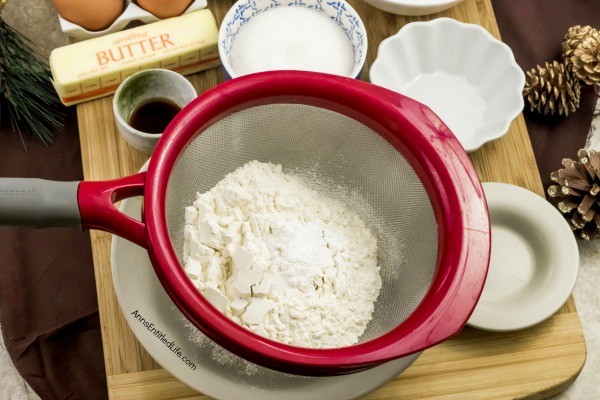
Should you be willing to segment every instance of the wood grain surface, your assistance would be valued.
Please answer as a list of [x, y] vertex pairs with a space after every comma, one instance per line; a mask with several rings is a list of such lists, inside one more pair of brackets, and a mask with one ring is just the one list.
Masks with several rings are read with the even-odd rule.
[[[583, 335], [574, 302], [571, 298], [556, 315], [536, 327], [513, 333], [491, 333], [468, 328], [451, 340], [428, 350], [402, 375], [366, 397], [371, 400], [396, 399], [542, 399], [563, 390], [576, 378], [585, 361], [586, 353]], [[112, 400], [208, 399], [178, 381], [156, 363], [141, 346], [129, 328], [117, 303], [110, 270], [110, 234], [93, 230], [91, 236], [109, 394]], [[112, 114], [112, 96], [77, 105], [85, 180], [102, 180], [130, 175], [138, 171], [147, 158], [128, 145], [118, 134]], [[519, 116], [512, 124], [508, 134], [499, 140], [487, 144], [470, 155], [481, 180], [513, 183], [543, 195], [543, 190], [523, 117]], [[369, 46], [366, 65], [361, 78], [367, 81], [369, 67], [375, 58], [379, 43], [385, 38], [394, 34], [407, 22], [444, 16], [481, 25], [496, 37], [500, 37], [490, 0], [467, 0], [445, 12], [424, 17], [401, 17], [379, 11], [360, 0], [351, 1], [368, 28]], [[224, 79], [219, 68], [188, 77], [200, 93]], [[209, 5], [219, 23], [232, 4], [232, 0], [212, 0]]]

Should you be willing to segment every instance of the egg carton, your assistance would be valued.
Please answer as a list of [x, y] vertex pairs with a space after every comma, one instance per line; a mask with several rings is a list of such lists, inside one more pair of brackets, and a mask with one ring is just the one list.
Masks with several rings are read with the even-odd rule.
[[[59, 16], [59, 21], [62, 32], [73, 38], [80, 40], [88, 39], [105, 35], [111, 33], [123, 30], [131, 21], [139, 21], [145, 24], [161, 20], [151, 13], [143, 9], [133, 2], [129, 1], [122, 14], [106, 29], [99, 31], [90, 31]], [[207, 8], [207, 0], [194, 0], [184, 12], [187, 13]]]

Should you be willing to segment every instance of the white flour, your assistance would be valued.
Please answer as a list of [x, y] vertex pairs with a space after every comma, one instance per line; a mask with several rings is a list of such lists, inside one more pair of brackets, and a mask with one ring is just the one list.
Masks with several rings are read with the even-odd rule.
[[212, 304], [236, 322], [259, 334], [274, 340], [303, 347], [324, 348], [347, 346], [357, 342], [371, 318], [381, 286], [377, 256], [377, 243], [375, 237], [360, 218], [337, 201], [324, 197], [307, 187], [301, 180], [283, 173], [280, 166], [253, 161], [229, 174], [210, 191], [197, 195], [197, 200], [184, 211], [186, 220], [184, 252], [185, 270], [196, 286]]

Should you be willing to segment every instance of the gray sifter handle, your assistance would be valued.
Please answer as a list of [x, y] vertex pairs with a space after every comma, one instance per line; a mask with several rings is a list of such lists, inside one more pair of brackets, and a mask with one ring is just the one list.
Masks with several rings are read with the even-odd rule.
[[78, 203], [77, 191], [80, 182], [60, 182], [29, 178], [0, 178], [0, 225], [8, 226], [45, 227], [76, 227], [81, 226], [81, 220]]

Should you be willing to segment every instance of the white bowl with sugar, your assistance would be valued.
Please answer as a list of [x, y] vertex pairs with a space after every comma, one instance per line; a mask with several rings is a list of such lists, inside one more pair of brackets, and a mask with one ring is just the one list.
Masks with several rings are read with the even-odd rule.
[[274, 70], [301, 70], [327, 73], [355, 78], [359, 76], [366, 59], [367, 45], [367, 37], [364, 25], [356, 11], [344, 1], [327, 2], [319, 0], [289, 1], [263, 0], [239, 0], [229, 11], [221, 24], [218, 47], [223, 69], [228, 79], [253, 73]]

